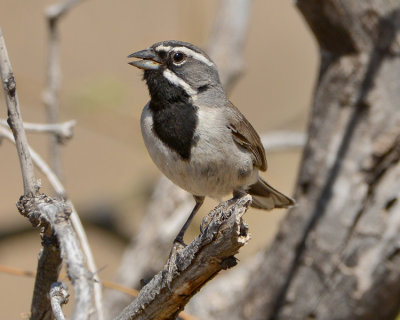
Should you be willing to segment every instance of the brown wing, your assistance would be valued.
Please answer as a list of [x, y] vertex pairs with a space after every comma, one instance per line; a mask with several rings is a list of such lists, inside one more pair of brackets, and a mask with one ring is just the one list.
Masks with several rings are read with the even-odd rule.
[[244, 116], [233, 104], [229, 102], [226, 107], [227, 118], [229, 123], [229, 128], [231, 129], [234, 141], [252, 153], [254, 157], [254, 165], [264, 172], [267, 168], [267, 165], [265, 151], [259, 136], [248, 120]]

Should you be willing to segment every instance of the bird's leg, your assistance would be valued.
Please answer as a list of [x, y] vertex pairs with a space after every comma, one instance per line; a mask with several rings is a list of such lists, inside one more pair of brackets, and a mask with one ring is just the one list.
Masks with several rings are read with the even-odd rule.
[[232, 198], [228, 200], [229, 205], [230, 205], [237, 201], [237, 200], [242, 197], [247, 193], [243, 190], [237, 189], [233, 191], [233, 196]]
[[194, 196], [196, 203], [190, 215], [185, 223], [179, 232], [174, 241], [174, 245], [177, 243], [182, 244], [180, 245], [186, 246], [183, 240], [184, 235], [193, 218], [198, 211], [199, 209], [202, 205], [204, 201], [204, 196], [200, 197], [201, 196]]
[[204, 201], [205, 196], [194, 196], [196, 203], [192, 211], [187, 220], [183, 226], [174, 240], [172, 249], [171, 250], [167, 264], [166, 275], [166, 279], [168, 287], [172, 280], [172, 276], [176, 265], [177, 254], [178, 250], [184, 248], [186, 245], [183, 240], [184, 235], [193, 218], [199, 209], [202, 205]]
[[[242, 190], [238, 189], [233, 191], [233, 197], [230, 199], [226, 200], [223, 204], [226, 208], [236, 203], [239, 198], [243, 197], [246, 193]], [[208, 213], [208, 215], [204, 217], [200, 225], [200, 231], [201, 233], [205, 232], [206, 227], [207, 227], [212, 220], [214, 218], [215, 214], [214, 210]], [[222, 199], [218, 199], [220, 207], [222, 203]]]

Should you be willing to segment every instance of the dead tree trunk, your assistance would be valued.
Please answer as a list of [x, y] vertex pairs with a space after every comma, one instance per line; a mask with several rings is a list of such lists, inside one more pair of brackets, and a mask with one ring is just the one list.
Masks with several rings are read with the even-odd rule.
[[315, 93], [309, 128], [309, 139], [305, 149], [296, 191], [297, 207], [291, 210], [281, 226], [277, 237], [244, 291], [229, 312], [231, 319], [394, 319], [400, 306], [400, 190], [400, 1], [365, 0], [361, 1], [347, 0], [297, 0], [296, 4], [305, 18], [320, 45], [321, 65]]

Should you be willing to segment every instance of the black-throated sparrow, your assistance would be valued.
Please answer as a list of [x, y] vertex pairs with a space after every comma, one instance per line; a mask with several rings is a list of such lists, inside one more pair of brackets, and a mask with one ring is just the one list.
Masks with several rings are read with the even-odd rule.
[[144, 107], [141, 118], [141, 127], [145, 144], [152, 159], [162, 172], [173, 182], [194, 196], [196, 204], [189, 217], [174, 241], [183, 244], [183, 235], [193, 217], [203, 203], [205, 196], [217, 198], [233, 192], [233, 197], [247, 193], [253, 196], [252, 206], [261, 209], [285, 208], [294, 205], [294, 201], [272, 187], [259, 176], [259, 170], [265, 171], [267, 167], [265, 152], [257, 133], [245, 117], [227, 98], [221, 85], [216, 65], [205, 52], [191, 44], [179, 41], [164, 41], [155, 44], [147, 49], [133, 53], [127, 57], [140, 59], [128, 63], [144, 70], [144, 79], [147, 84], [151, 98], [150, 102]]

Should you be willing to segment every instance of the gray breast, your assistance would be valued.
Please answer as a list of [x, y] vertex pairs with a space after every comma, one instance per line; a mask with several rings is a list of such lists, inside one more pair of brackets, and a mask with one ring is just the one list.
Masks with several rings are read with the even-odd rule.
[[253, 162], [250, 154], [234, 142], [221, 110], [216, 108], [200, 107], [198, 113], [198, 125], [196, 130], [197, 142], [192, 148], [190, 159], [184, 160], [178, 154], [157, 138], [153, 131], [153, 125], [152, 114], [147, 105], [142, 112], [141, 123], [143, 137], [147, 148], [152, 159], [162, 172], [173, 182], [185, 190], [195, 195], [213, 197], [217, 198], [230, 193], [235, 189], [242, 188], [257, 181], [257, 171], [253, 167]]

